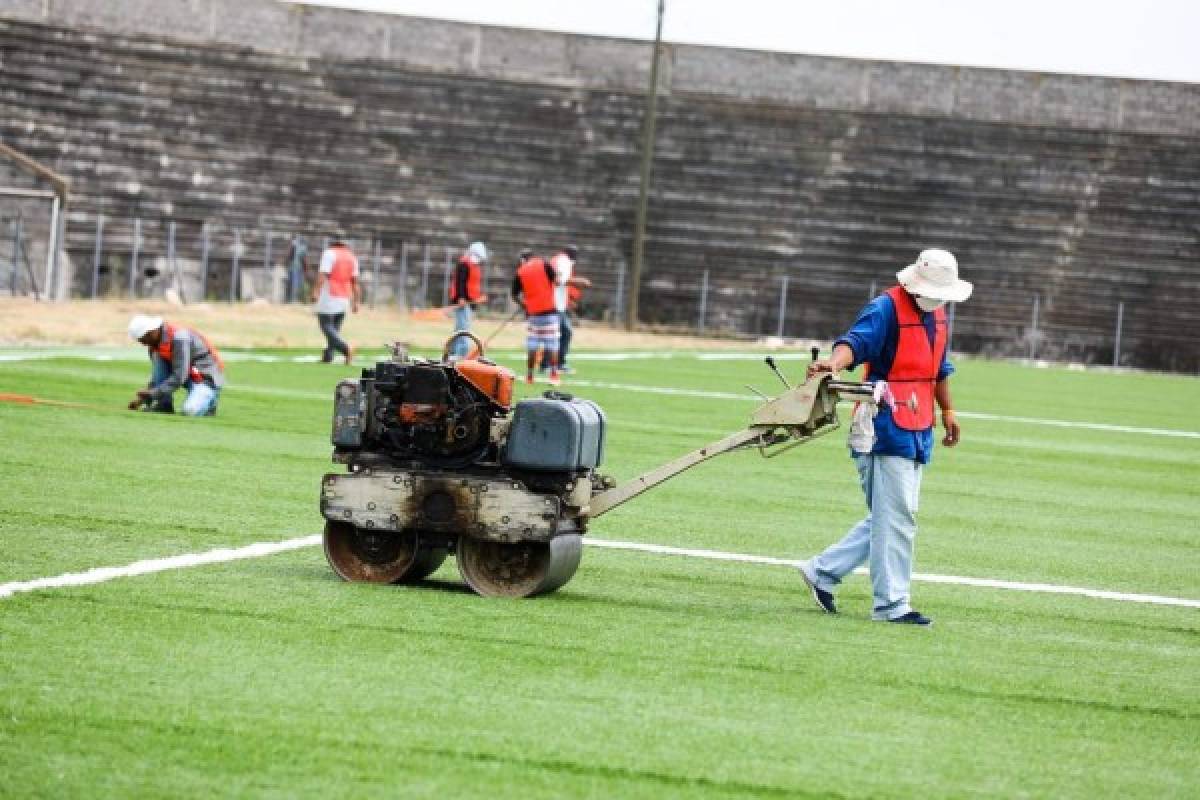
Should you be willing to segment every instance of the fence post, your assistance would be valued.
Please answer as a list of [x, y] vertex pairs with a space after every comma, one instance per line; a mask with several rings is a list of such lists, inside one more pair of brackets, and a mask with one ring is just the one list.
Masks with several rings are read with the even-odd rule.
[[263, 232], [265, 237], [263, 262], [265, 285], [272, 287], [271, 293], [273, 294], [272, 258], [273, 232], [265, 228]]
[[1115, 340], [1113, 356], [1113, 367], [1118, 367], [1120, 360], [1123, 320], [1123, 301], [1119, 301], [1117, 307], [1117, 312], [1115, 334]]
[[59, 200], [56, 196], [51, 212], [56, 216], [56, 238], [52, 261], [55, 284], [53, 299], [60, 301], [69, 297], [69, 288], [63, 278], [62, 260], [61, 256], [68, 230], [67, 214], [60, 207]]
[[129, 294], [130, 298], [136, 298], [137, 294], [136, 285], [136, 279], [138, 272], [138, 266], [140, 253], [142, 221], [140, 218], [135, 218], [134, 225], [133, 245], [131, 256], [129, 280]]
[[60, 197], [56, 194], [52, 202], [47, 260], [45, 274], [45, 293], [47, 300], [52, 302], [58, 299], [56, 291], [56, 255], [61, 243], [59, 236], [59, 219]]
[[698, 331], [702, 333], [705, 329], [707, 298], [709, 286], [709, 270], [704, 270], [702, 276], [699, 316], [698, 323]]
[[201, 236], [202, 251], [201, 258], [201, 286], [200, 295], [201, 301], [207, 300], [208, 293], [207, 292], [209, 252], [210, 245], [209, 240], [209, 224], [207, 220], [202, 223]]
[[233, 256], [231, 270], [230, 303], [234, 303], [238, 302], [239, 296], [237, 291], [240, 278], [240, 270], [239, 265], [241, 246], [241, 238], [240, 229], [234, 229], [234, 239]]
[[281, 304], [288, 305], [295, 302], [295, 275], [293, 249], [296, 233], [284, 231], [282, 234], [288, 243], [285, 253], [283, 266], [284, 270]]
[[176, 258], [176, 222], [173, 220], [169, 222], [168, 231], [168, 260], [173, 280], [177, 283], [177, 288], [181, 302], [186, 303], [186, 293], [183, 278], [178, 266]]
[[430, 251], [430, 246], [427, 241], [424, 245], [424, 259], [422, 265], [422, 272], [420, 294], [418, 306], [423, 309], [428, 307], [428, 293], [429, 273], [431, 268]]
[[103, 244], [104, 218], [103, 214], [98, 214], [96, 223], [95, 242], [92, 279], [91, 288], [91, 299], [96, 299], [98, 291], [99, 277], [99, 268], [103, 253]]
[[12, 226], [13, 238], [11, 252], [10, 295], [15, 298], [17, 293], [19, 261], [21, 250], [21, 238], [22, 234], [21, 221], [19, 217], [12, 220]]
[[400, 270], [396, 295], [397, 301], [406, 311], [410, 307], [409, 298], [407, 294], [408, 274], [408, 244], [406, 240], [401, 243], [401, 257]]
[[374, 244], [374, 252], [373, 277], [369, 307], [375, 309], [379, 285], [380, 274], [381, 248], [380, 240], [375, 237]]
[[453, 279], [453, 260], [454, 250], [450, 247], [444, 247], [446, 261], [444, 269], [442, 298], [437, 305], [442, 306], [446, 305], [449, 301], [451, 282]]
[[784, 274], [781, 280], [781, 287], [779, 309], [779, 315], [777, 332], [777, 336], [782, 339], [784, 337], [787, 302], [787, 295], [789, 276]]
[[624, 313], [624, 288], [626, 264], [623, 258], [618, 262], [618, 272], [614, 298], [614, 305], [613, 322], [614, 324], [623, 319]]
[[16, 220], [16, 239], [17, 245], [14, 257], [14, 275], [18, 267], [17, 260], [19, 259], [25, 266], [28, 277], [30, 290], [35, 300], [40, 302], [41, 296], [36, 275], [29, 260], [28, 253], [24, 252], [23, 233], [23, 219], [19, 215]]
[[1040, 295], [1035, 293], [1034, 298], [1032, 314], [1032, 324], [1031, 333], [1029, 339], [1029, 359], [1032, 360], [1035, 358], [1038, 334]]
[[867, 301], [869, 302], [875, 298], [877, 291], [877, 281], [871, 280]]
[[[517, 306], [517, 302], [512, 295], [511, 288], [511, 281], [507, 283], [503, 283], [503, 275], [501, 275], [502, 280], [501, 285], [501, 292], [505, 300], [505, 313], [512, 315], [516, 312]], [[513, 279], [515, 280], [515, 269]]]

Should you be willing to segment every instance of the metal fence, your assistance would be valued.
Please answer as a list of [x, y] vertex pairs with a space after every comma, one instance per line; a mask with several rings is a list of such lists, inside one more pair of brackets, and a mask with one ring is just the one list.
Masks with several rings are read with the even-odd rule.
[[53, 252], [51, 229], [53, 216], [46, 196], [52, 197], [51, 193], [22, 190], [5, 190], [0, 186], [0, 294], [15, 296], [25, 295], [39, 298], [50, 293], [47, 255]]
[[[68, 254], [75, 270], [68, 294], [78, 297], [157, 297], [174, 290], [184, 302], [207, 301], [245, 302], [261, 298], [274, 303], [308, 303], [321, 253], [330, 240], [324, 232], [233, 226], [203, 220], [95, 217], [73, 217]], [[825, 286], [814, 287], [806, 275], [782, 273], [754, 287], [738, 276], [722, 275], [719, 283], [707, 268], [683, 282], [657, 287], [653, 277], [642, 287], [644, 318], [674, 329], [700, 333], [829, 340], [845, 329], [860, 306], [890, 284], [890, 276], [856, 287], [827, 277]], [[1092, 309], [1086, 322], [1075, 325], [1049, 324], [1042, 294], [982, 285], [964, 308], [948, 307], [952, 344], [967, 352], [1129, 366], [1145, 360], [1143, 349], [1131, 349], [1126, 302], [1118, 299], [1108, 308]], [[422, 238], [396, 233], [351, 232], [346, 240], [359, 258], [364, 301], [370, 307], [431, 308], [446, 305], [454, 262], [464, 247], [461, 234]], [[582, 316], [620, 324], [627, 297], [625, 262], [619, 259], [602, 269], [588, 265], [596, 284], [588, 294]], [[495, 259], [484, 270], [484, 290], [492, 299], [491, 308], [514, 309], [509, 293], [513, 267]], [[24, 265], [10, 257], [5, 277], [14, 286]]]
[[[243, 302], [264, 299], [273, 303], [308, 303], [321, 257], [330, 240], [327, 233], [232, 226], [201, 220], [134, 218], [115, 218], [100, 214], [93, 217], [72, 219], [72, 234], [66, 251], [74, 273], [65, 295], [82, 298], [119, 297], [160, 297], [174, 291], [186, 302], [199, 301]], [[453, 266], [464, 247], [449, 236], [433, 240], [407, 239], [403, 235], [354, 232], [344, 239], [359, 260], [363, 301], [371, 307], [390, 304], [410, 309], [437, 307], [447, 302]], [[507, 296], [509, 276], [498, 266], [484, 266], [484, 293]]]

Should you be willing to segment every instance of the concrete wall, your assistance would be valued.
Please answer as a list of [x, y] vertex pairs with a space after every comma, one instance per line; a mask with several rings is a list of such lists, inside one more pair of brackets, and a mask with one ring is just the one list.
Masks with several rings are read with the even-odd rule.
[[[172, 225], [176, 225], [176, 262], [192, 297], [208, 265], [207, 292], [217, 298], [269, 293], [287, 234], [306, 232], [311, 243], [342, 227], [378, 253], [380, 298], [396, 292], [438, 303], [445, 260], [474, 238], [485, 239], [497, 258], [488, 293], [501, 297], [517, 250], [579, 243], [596, 313], [619, 307], [630, 257], [649, 46], [638, 43], [251, 2], [11, 2], [0, 0], [0, 139], [72, 179], [67, 261], [76, 265], [72, 294], [90, 293], [97, 217], [106, 219], [99, 292], [125, 294], [132, 276], [139, 295], [161, 290]], [[665, 64], [640, 302], [644, 322], [693, 327], [704, 293], [707, 329], [828, 338], [840, 333], [873, 284], [879, 289], [923, 246], [953, 249], [978, 291], [956, 316], [954, 345], [964, 351], [1112, 363], [1116, 309], [1124, 307], [1121, 363], [1200, 372], [1200, 145], [1195, 87], [672, 46]], [[158, 275], [133, 270], [135, 220], [142, 220], [141, 261]], [[778, 317], [786, 277], [786, 314]]]
[[[261, 0], [0, 0], [0, 16], [121, 33], [167, 36], [184, 41], [239, 46], [301, 58], [378, 59], [418, 68], [573, 87], [643, 91], [648, 73], [651, 47], [643, 42], [514, 29], [308, 6]], [[932, 115], [972, 120], [1133, 132], [1200, 134], [1200, 89], [1198, 85], [770, 53], [686, 45], [669, 45], [661, 82], [667, 92], [708, 94], [748, 101], [851, 111]]]

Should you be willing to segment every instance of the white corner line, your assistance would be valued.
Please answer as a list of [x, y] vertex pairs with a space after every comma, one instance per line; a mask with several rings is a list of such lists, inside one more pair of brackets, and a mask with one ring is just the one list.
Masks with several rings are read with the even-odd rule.
[[[115, 579], [266, 556], [319, 545], [323, 542], [320, 533], [276, 542], [260, 542], [236, 548], [220, 548], [205, 552], [138, 561], [122, 567], [107, 567], [20, 582], [0, 583], [0, 600], [21, 593], [47, 589], [74, 587], [102, 583]], [[1128, 602], [1194, 608], [1200, 608], [1200, 600], [1035, 583], [918, 573], [912, 575], [915, 581], [1001, 589], [1005, 590], [1062, 594]], [[598, 539], [589, 536], [584, 538], [585, 543], [594, 547], [733, 562], [798, 568], [802, 561], [772, 557], [642, 543]], [[855, 574], [868, 574], [861, 567]]]

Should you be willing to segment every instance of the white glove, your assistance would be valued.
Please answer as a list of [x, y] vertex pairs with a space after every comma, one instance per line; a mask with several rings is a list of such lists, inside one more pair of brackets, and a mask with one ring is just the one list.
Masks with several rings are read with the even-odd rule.
[[866, 454], [871, 452], [875, 441], [874, 423], [873, 419], [878, 409], [873, 403], [859, 402], [855, 406], [848, 436], [848, 447], [856, 453]]
[[886, 405], [890, 411], [894, 411], [896, 404], [894, 396], [887, 382], [883, 380], [878, 380], [874, 382], [873, 396], [876, 408], [881, 405]]
[[879, 380], [874, 383], [873, 402], [859, 402], [855, 404], [852, 420], [848, 435], [848, 446], [856, 453], [867, 454], [871, 452], [876, 440], [873, 421], [881, 405], [887, 405], [889, 410], [894, 408], [895, 401], [887, 381]]

